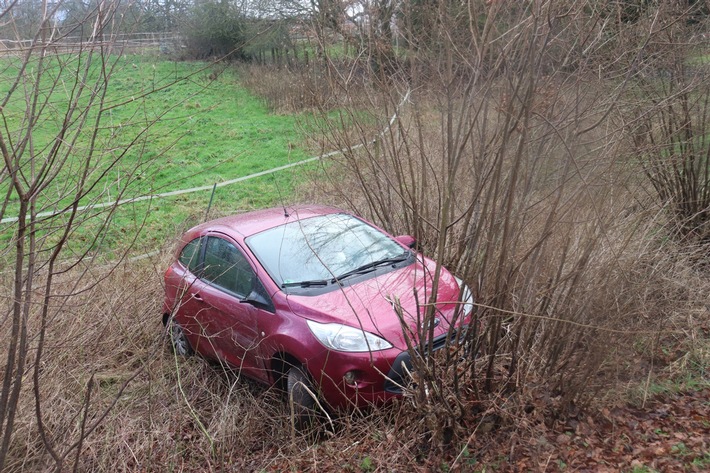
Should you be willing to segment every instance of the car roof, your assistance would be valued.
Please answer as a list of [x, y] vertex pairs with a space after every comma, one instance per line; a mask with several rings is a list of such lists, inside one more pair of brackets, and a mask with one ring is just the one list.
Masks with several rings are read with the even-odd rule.
[[284, 224], [316, 216], [344, 212], [339, 209], [327, 206], [317, 205], [299, 205], [288, 207], [277, 207], [233, 215], [206, 222], [190, 229], [185, 235], [188, 240], [208, 231], [214, 231], [240, 235], [245, 238], [268, 229]]

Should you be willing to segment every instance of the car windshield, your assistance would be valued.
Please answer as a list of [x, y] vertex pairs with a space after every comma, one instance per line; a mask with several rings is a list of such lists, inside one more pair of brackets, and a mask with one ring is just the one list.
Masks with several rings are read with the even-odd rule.
[[364, 266], [393, 258], [400, 257], [408, 253], [396, 242], [378, 230], [356, 218], [346, 214], [329, 214], [309, 218], [286, 224], [262, 232], [245, 239], [248, 245], [270, 275], [279, 286], [286, 287], [302, 283], [304, 287], [323, 284], [349, 272], [356, 271]]

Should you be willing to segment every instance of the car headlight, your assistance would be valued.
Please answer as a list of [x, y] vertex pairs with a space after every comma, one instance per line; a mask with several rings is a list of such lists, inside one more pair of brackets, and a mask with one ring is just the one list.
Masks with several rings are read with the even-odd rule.
[[455, 277], [456, 280], [460, 288], [463, 288], [461, 295], [462, 313], [464, 317], [468, 316], [473, 310], [474, 301], [473, 294], [469, 287], [464, 283], [462, 279]]
[[323, 324], [309, 320], [307, 322], [311, 331], [318, 340], [324, 345], [329, 348], [337, 351], [350, 352], [359, 352], [378, 351], [392, 348], [391, 344], [383, 338], [356, 328], [340, 324], [332, 323]]

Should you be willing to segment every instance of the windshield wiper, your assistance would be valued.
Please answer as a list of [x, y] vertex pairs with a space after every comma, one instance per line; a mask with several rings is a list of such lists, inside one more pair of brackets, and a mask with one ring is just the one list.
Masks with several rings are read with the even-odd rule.
[[363, 274], [373, 271], [380, 266], [398, 263], [407, 260], [410, 256], [411, 252], [408, 251], [395, 257], [386, 258], [368, 263], [335, 277], [329, 281], [335, 283], [354, 275]]
[[300, 287], [305, 288], [319, 286], [327, 286], [330, 282], [327, 280], [309, 280], [305, 281], [291, 282], [286, 282], [282, 283], [281, 288], [296, 287]]

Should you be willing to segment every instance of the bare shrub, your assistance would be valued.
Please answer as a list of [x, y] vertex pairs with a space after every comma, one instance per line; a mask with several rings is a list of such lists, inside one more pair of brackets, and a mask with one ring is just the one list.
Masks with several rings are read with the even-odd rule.
[[[3, 160], [0, 169], [0, 232], [2, 239], [3, 284], [0, 288], [1, 327], [6, 330], [0, 348], [3, 365], [0, 393], [0, 470], [21, 468], [27, 463], [61, 471], [79, 466], [88, 436], [95, 434], [131, 383], [141, 372], [144, 364], [135, 357], [137, 345], [147, 340], [135, 339], [113, 347], [123, 358], [124, 365], [107, 374], [101, 366], [68, 375], [62, 370], [79, 360], [88, 364], [95, 350], [109, 342], [112, 329], [132, 333], [116, 311], [134, 297], [130, 294], [93, 293], [97, 299], [74, 302], [112, 274], [115, 263], [102, 266], [95, 251], [105, 243], [120, 199], [140, 193], [140, 170], [149, 163], [145, 149], [154, 123], [163, 117], [146, 111], [144, 97], [152, 92], [110, 101], [107, 94], [115, 71], [127, 65], [114, 38], [124, 27], [118, 1], [94, 4], [73, 28], [84, 28], [89, 35], [68, 54], [61, 42], [67, 38], [57, 28], [62, 3], [44, 4], [35, 11], [37, 29], [31, 38], [22, 37], [13, 15], [17, 2], [6, 3], [0, 14], [8, 19], [1, 25], [3, 34], [15, 35], [27, 45], [22, 50], [2, 58], [3, 97], [0, 103], [0, 154]], [[129, 102], [134, 113], [121, 123], [114, 122], [111, 113]], [[130, 235], [116, 251], [119, 262], [138, 235]], [[65, 389], [50, 388], [52, 381], [64, 381]], [[102, 311], [114, 318], [91, 317]], [[19, 423], [33, 427], [23, 431]], [[135, 228], [142, 227], [138, 217]], [[100, 370], [106, 377], [96, 377]]]
[[239, 66], [239, 74], [241, 82], [251, 91], [266, 101], [269, 108], [278, 112], [287, 113], [313, 109], [324, 98], [330, 95], [326, 81], [321, 80], [313, 73], [304, 68], [296, 67], [289, 70], [274, 66], [250, 64]]
[[643, 77], [636, 92], [638, 105], [630, 121], [637, 156], [662, 205], [667, 205], [679, 237], [709, 243], [710, 236], [710, 145], [708, 141], [707, 126], [710, 115], [710, 77], [704, 67], [692, 68], [685, 63], [689, 60], [687, 54], [678, 54], [677, 61], [670, 69], [658, 69], [652, 77]]
[[628, 159], [639, 162], [657, 197], [659, 206], [667, 207], [674, 230], [678, 237], [707, 242], [710, 217], [710, 148], [707, 137], [708, 110], [710, 83], [707, 67], [703, 64], [704, 44], [704, 33], [707, 23], [707, 5], [702, 2], [660, 2], [617, 11], [613, 52], [616, 57], [606, 71], [611, 77], [615, 69], [631, 79], [622, 97], [617, 126], [624, 128], [629, 135]]
[[180, 29], [186, 49], [181, 53], [192, 59], [221, 58], [236, 58], [243, 59], [247, 58], [244, 48], [247, 41], [247, 20], [243, 12], [234, 4], [223, 2], [202, 2], [192, 6], [187, 12], [180, 17]]
[[[472, 0], [467, 11], [437, 9], [431, 46], [420, 43], [409, 53], [406, 75], [374, 76], [367, 111], [344, 110], [340, 123], [355, 123], [346, 133], [341, 126], [324, 130], [334, 147], [349, 150], [325, 171], [331, 180], [326, 192], [335, 203], [354, 209], [394, 232], [414, 234], [422, 251], [455, 271], [476, 293], [473, 329], [467, 332], [466, 342], [442, 356], [425, 356], [426, 329], [421, 331], [411, 345], [417, 384], [411, 397], [425, 419], [433, 420], [425, 427], [443, 445], [450, 441], [466, 411], [480, 399], [540, 386], [569, 405], [586, 401], [624, 373], [618, 357], [638, 340], [652, 339], [668, 327], [678, 299], [686, 308], [699, 305], [698, 293], [661, 300], [654, 294], [678, 289], [666, 276], [686, 250], [662, 258], [657, 235], [660, 224], [633, 163], [621, 158], [631, 147], [626, 128], [616, 121], [621, 103], [638, 79], [633, 70], [616, 74], [622, 67], [598, 68], [610, 45], [599, 38], [609, 34], [618, 47], [624, 46], [619, 30], [605, 27], [604, 19], [588, 20], [594, 2], [540, 2], [514, 6], [502, 1], [488, 7]], [[438, 303], [434, 295], [421, 306], [422, 327], [429, 327]], [[643, 58], [643, 47], [628, 52], [627, 57]], [[648, 40], [658, 32], [652, 29], [640, 35]], [[340, 81], [335, 87], [347, 94], [348, 87]], [[570, 61], [570, 51], [585, 51]], [[383, 130], [372, 143], [373, 129]]]
[[321, 67], [320, 63], [302, 64], [295, 63], [287, 67], [250, 63], [236, 65], [242, 84], [255, 94], [264, 99], [270, 109], [280, 113], [298, 113], [322, 110], [328, 111], [340, 107], [351, 107], [355, 109], [360, 107], [362, 94], [342, 94], [329, 78], [336, 71], [347, 83], [349, 91], [364, 90], [367, 86], [363, 65], [358, 62], [352, 64], [339, 61]]

